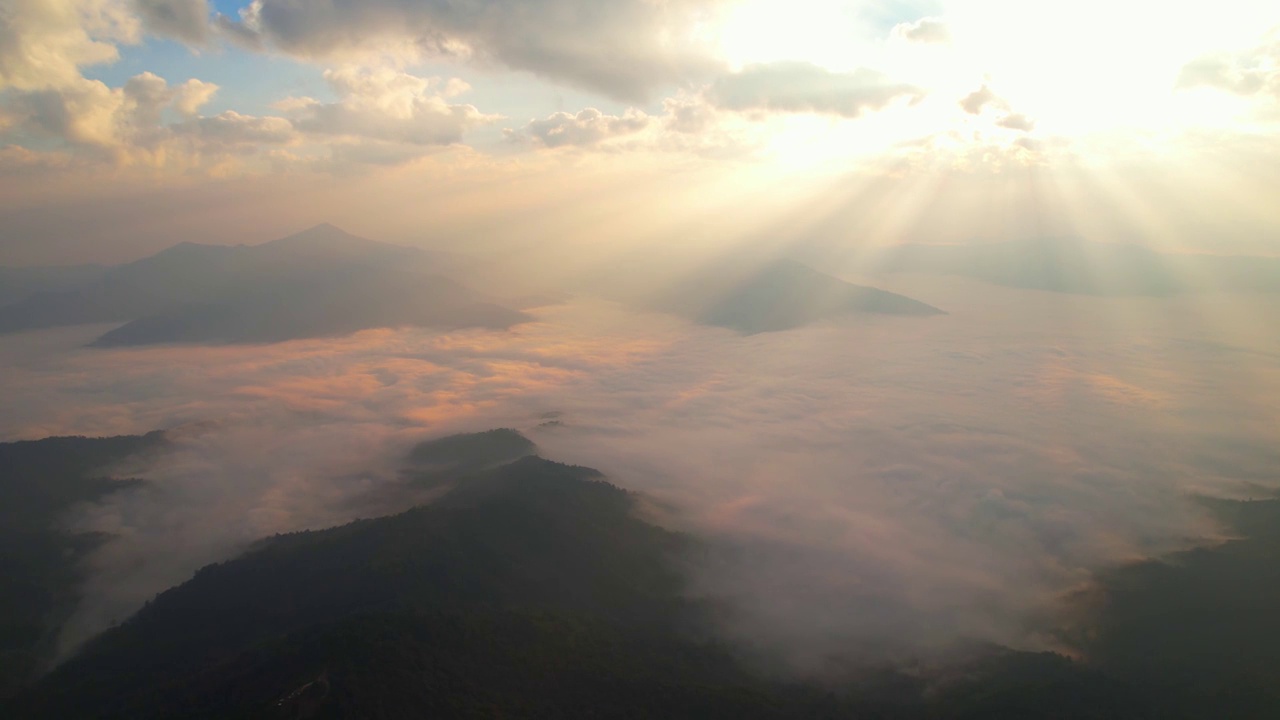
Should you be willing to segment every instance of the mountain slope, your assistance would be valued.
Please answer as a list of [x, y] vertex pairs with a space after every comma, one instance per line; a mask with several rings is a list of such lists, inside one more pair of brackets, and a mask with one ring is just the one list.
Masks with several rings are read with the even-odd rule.
[[368, 328], [406, 325], [450, 328], [469, 327], [505, 328], [526, 320], [528, 316], [490, 302], [442, 274], [443, 256], [414, 248], [387, 244], [352, 236], [328, 224], [257, 246], [219, 246], [182, 243], [151, 256], [106, 272], [103, 276], [70, 289], [38, 293], [0, 309], [0, 332], [99, 322], [128, 322], [125, 326], [104, 335], [96, 344], [107, 346], [176, 342], [265, 342], [342, 334]]
[[[662, 633], [675, 624], [687, 604], [680, 598], [682, 580], [669, 558], [684, 547], [684, 539], [634, 518], [631, 495], [603, 482], [595, 471], [528, 457], [465, 480], [458, 490], [432, 506], [328, 530], [275, 537], [237, 560], [204, 568], [190, 581], [159, 596], [133, 619], [91, 643], [81, 656], [47, 678], [33, 695], [34, 706], [56, 716], [148, 717], [202, 686], [265, 662], [290, 677], [254, 702], [272, 703], [305, 682], [354, 659], [349, 654], [375, 651], [361, 640], [370, 636], [407, 638], [378, 662], [394, 665], [397, 651], [441, 662], [439, 641], [455, 647], [461, 660], [489, 655], [526, 666], [517, 653], [540, 651], [576, 667], [574, 632], [616, 638]], [[429, 692], [432, 678], [401, 667], [426, 689], [402, 688], [396, 692]], [[300, 658], [293, 655], [298, 645], [329, 648]], [[504, 643], [514, 643], [517, 656], [508, 656]], [[510, 634], [528, 636], [527, 646]]]
[[76, 503], [90, 502], [139, 482], [108, 477], [103, 472], [116, 462], [161, 447], [165, 441], [162, 433], [108, 438], [61, 437], [0, 444], [0, 579], [0, 697], [10, 693], [29, 680], [52, 655], [55, 634], [76, 603], [82, 574], [79, 562], [104, 539], [98, 536], [64, 530], [61, 525], [64, 514]]
[[983, 647], [948, 665], [872, 670], [826, 684], [804, 683], [754, 671], [710, 633], [708, 618], [717, 608], [686, 597], [684, 563], [698, 552], [693, 540], [649, 524], [635, 515], [635, 496], [605, 482], [597, 471], [526, 456], [495, 468], [480, 458], [486, 447], [506, 457], [529, 449], [512, 430], [433, 440], [413, 454], [434, 467], [453, 461], [468, 469], [453, 478], [455, 489], [430, 506], [326, 530], [267, 538], [240, 558], [201, 569], [191, 580], [160, 595], [125, 624], [106, 633], [1, 711], [14, 718], [358, 718], [483, 717], [713, 718], [1152, 718], [1133, 687], [1055, 655]]
[[713, 273], [704, 273], [685, 283], [662, 303], [667, 310], [686, 315], [700, 323], [728, 328], [746, 334], [792, 329], [820, 320], [856, 313], [870, 313], [923, 316], [945, 314], [941, 310], [910, 298], [882, 290], [848, 283], [793, 261], [785, 260], [743, 268], [722, 268]]

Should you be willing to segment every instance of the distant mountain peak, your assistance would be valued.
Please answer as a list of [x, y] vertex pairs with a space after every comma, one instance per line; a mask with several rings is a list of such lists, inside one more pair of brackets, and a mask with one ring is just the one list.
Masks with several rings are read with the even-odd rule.
[[370, 243], [374, 242], [354, 235], [328, 222], [323, 222], [296, 233], [266, 243], [266, 245], [277, 246], [323, 244], [338, 242], [351, 242]]
[[923, 316], [945, 314], [942, 310], [905, 296], [873, 288], [851, 284], [791, 259], [778, 258], [759, 265], [747, 264], [720, 277], [698, 277], [676, 301], [676, 306], [693, 312], [697, 322], [728, 328], [746, 334], [793, 329], [815, 321], [860, 312]]

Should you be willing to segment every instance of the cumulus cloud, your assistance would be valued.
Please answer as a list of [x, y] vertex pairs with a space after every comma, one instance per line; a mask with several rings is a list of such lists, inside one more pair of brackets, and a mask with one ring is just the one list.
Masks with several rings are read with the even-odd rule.
[[576, 113], [558, 112], [542, 119], [534, 119], [519, 129], [506, 128], [503, 132], [509, 142], [547, 149], [564, 148], [589, 149], [601, 152], [643, 152], [680, 154], [722, 159], [747, 157], [761, 150], [760, 135], [751, 128], [751, 122], [731, 112], [721, 112], [711, 105], [703, 93], [683, 92], [662, 101], [662, 114], [649, 114], [632, 107], [615, 116], [590, 107]]
[[[137, 74], [116, 88], [81, 74], [84, 66], [117, 60], [119, 44], [139, 42], [142, 29], [195, 42], [204, 36], [204, 3], [167, 0], [56, 0], [36, 2], [18, 0], [0, 13], [0, 131], [22, 143], [53, 144], [54, 149], [11, 151], [0, 159], [7, 171], [45, 167], [138, 165], [192, 167], [203, 163], [212, 168], [223, 161], [223, 153], [233, 147], [240, 156], [252, 151], [251, 143], [278, 144], [293, 134], [288, 121], [280, 118], [256, 118], [229, 112], [214, 118], [201, 118], [200, 113], [218, 90], [218, 85], [193, 78], [176, 85], [149, 71]], [[66, 152], [76, 155], [69, 163]]]
[[112, 88], [99, 81], [83, 80], [58, 89], [10, 93], [3, 106], [15, 129], [22, 133], [56, 139], [118, 163], [175, 161], [174, 155], [199, 156], [213, 154], [235, 147], [240, 154], [260, 144], [288, 143], [297, 136], [288, 120], [281, 118], [246, 116], [229, 110], [215, 117], [201, 117], [198, 112], [218, 90], [218, 85], [193, 79], [175, 86], [153, 73], [145, 72], [128, 79], [122, 87]]
[[135, 0], [137, 10], [147, 31], [153, 34], [176, 39], [192, 45], [200, 46], [206, 44], [210, 36], [210, 24], [209, 9], [206, 0]]
[[950, 28], [944, 20], [934, 17], [925, 17], [913, 22], [897, 24], [891, 31], [891, 36], [911, 42], [930, 44], [943, 44], [951, 42]]
[[708, 89], [707, 98], [715, 106], [729, 110], [748, 111], [754, 110], [797, 113], [810, 112], [856, 118], [870, 111], [878, 110], [901, 98], [917, 100], [924, 96], [924, 90], [908, 84], [895, 83], [879, 72], [864, 68], [849, 72], [834, 72], [804, 61], [750, 65], [736, 73], [721, 76]]
[[48, 89], [10, 93], [6, 96], [3, 108], [11, 128], [21, 133], [46, 138], [54, 138], [75, 145], [109, 148], [118, 146], [121, 141], [120, 134], [127, 119], [124, 93], [118, 89], [114, 90], [97, 81], [84, 81], [75, 85], [58, 89]]
[[224, 169], [228, 153], [241, 157], [265, 152], [268, 148], [312, 142], [327, 144], [330, 158], [342, 164], [396, 164], [423, 155], [429, 148], [459, 143], [468, 130], [497, 121], [500, 117], [483, 113], [470, 104], [450, 102], [450, 98], [469, 91], [467, 84], [457, 79], [422, 78], [392, 68], [342, 67], [327, 70], [323, 75], [339, 99], [327, 103], [310, 98], [288, 98], [275, 104], [283, 116], [255, 116], [229, 110], [208, 118], [199, 113], [219, 89], [217, 85], [193, 78], [175, 86], [150, 71], [134, 76], [118, 89], [84, 77], [57, 88], [8, 92], [0, 104], [0, 127], [16, 135], [57, 139], [85, 151], [96, 151], [99, 159], [119, 163], [174, 164]]
[[114, 61], [118, 56], [117, 42], [136, 43], [140, 37], [137, 22], [124, 0], [8, 0], [0, 14], [0, 89], [38, 90], [74, 84], [81, 80], [80, 67]]
[[297, 140], [298, 136], [292, 124], [285, 118], [268, 116], [262, 117], [245, 115], [229, 110], [215, 116], [194, 118], [172, 126], [172, 131], [176, 136], [197, 139], [205, 146], [228, 147], [245, 147], [252, 148], [259, 145], [275, 145], [288, 144]]
[[594, 108], [587, 108], [575, 114], [557, 112], [544, 119], [531, 121], [519, 130], [506, 130], [507, 138], [519, 141], [527, 140], [541, 146], [550, 148], [566, 146], [593, 146], [605, 141], [635, 134], [649, 127], [654, 120], [642, 111], [629, 109], [621, 115], [607, 115]]
[[477, 126], [496, 121], [498, 116], [484, 114], [470, 104], [450, 104], [445, 97], [465, 91], [466, 86], [458, 81], [441, 82], [437, 79], [423, 78], [388, 68], [374, 69], [345, 67], [325, 71], [325, 78], [340, 97], [338, 102], [324, 103], [307, 99], [293, 99], [284, 103], [299, 130], [319, 135], [342, 136], [420, 145], [444, 145], [460, 142], [465, 132]]
[[675, 0], [657, 3], [646, 0], [620, 0], [603, 4], [589, 0], [463, 0], [456, 2], [397, 0], [345, 1], [257, 0], [235, 20], [219, 16], [218, 24], [242, 42], [272, 47], [300, 56], [312, 58], [348, 57], [354, 54], [406, 53], [412, 56], [475, 60], [530, 72], [615, 97], [641, 101], [655, 89], [701, 75], [716, 65], [690, 34], [700, 14], [716, 4], [714, 0]]
[[220, 86], [193, 78], [177, 86], [171, 86], [162, 78], [150, 72], [145, 72], [129, 79], [122, 88], [122, 94], [131, 106], [134, 123], [145, 127], [162, 125], [164, 111], [169, 108], [184, 118], [191, 118], [197, 116], [201, 107], [208, 103]]

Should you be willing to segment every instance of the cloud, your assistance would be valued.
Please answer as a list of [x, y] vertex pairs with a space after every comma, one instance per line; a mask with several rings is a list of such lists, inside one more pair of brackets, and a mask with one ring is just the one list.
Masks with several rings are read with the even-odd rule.
[[[264, 154], [268, 148], [309, 143], [322, 144], [337, 165], [398, 164], [420, 156], [429, 148], [459, 143], [470, 129], [499, 120], [498, 116], [484, 114], [471, 105], [449, 102], [449, 98], [467, 92], [468, 84], [456, 79], [422, 78], [395, 69], [345, 66], [325, 71], [324, 77], [339, 99], [326, 103], [309, 98], [288, 98], [275, 104], [284, 116], [256, 116], [228, 110], [210, 118], [199, 115], [220, 87], [194, 78], [175, 86], [149, 71], [134, 76], [117, 89], [84, 77], [60, 87], [26, 91], [10, 90], [0, 102], [0, 128], [15, 135], [59, 140], [90, 154], [88, 159], [120, 165], [137, 163], [229, 171], [228, 159]], [[293, 157], [290, 164], [304, 161]]]
[[171, 86], [162, 78], [150, 72], [145, 72], [129, 79], [122, 88], [123, 95], [132, 105], [133, 123], [145, 127], [162, 125], [164, 111], [169, 108], [186, 119], [198, 116], [200, 108], [209, 102], [219, 89], [218, 85], [193, 78], [175, 87]]
[[483, 114], [470, 104], [450, 104], [445, 97], [465, 91], [465, 83], [424, 78], [387, 68], [376, 69], [344, 67], [325, 71], [324, 78], [341, 98], [337, 102], [325, 103], [307, 99], [287, 99], [284, 104], [299, 130], [316, 135], [341, 136], [403, 143], [413, 145], [444, 145], [460, 142], [467, 130], [498, 120], [497, 116]]
[[605, 114], [594, 108], [587, 108], [575, 114], [557, 112], [545, 119], [531, 121], [519, 130], [506, 130], [507, 137], [514, 140], [529, 140], [540, 146], [551, 148], [566, 146], [593, 146], [605, 141], [633, 135], [649, 127], [654, 119], [641, 111], [630, 109], [620, 116]]
[[891, 32], [891, 37], [898, 38], [911, 42], [930, 44], [945, 44], [951, 41], [950, 29], [944, 20], [934, 17], [925, 17], [913, 22], [901, 23], [895, 26]]
[[703, 93], [683, 92], [662, 101], [663, 113], [652, 115], [632, 107], [618, 115], [608, 114], [590, 106], [576, 113], [558, 112], [542, 119], [534, 119], [519, 129], [507, 128], [502, 131], [509, 142], [544, 149], [568, 148], [605, 153], [620, 152], [672, 154], [719, 159], [744, 158], [760, 151], [759, 133], [755, 132], [751, 122], [729, 112], [721, 112], [711, 105]]
[[700, 134], [715, 123], [715, 112], [702, 98], [685, 95], [679, 95], [672, 98], [668, 98], [663, 101], [663, 107], [667, 117], [666, 127], [675, 133], [690, 134]]
[[1035, 122], [1023, 114], [1015, 113], [1010, 113], [997, 120], [997, 125], [1005, 128], [1027, 132], [1033, 130], [1035, 126]]
[[983, 84], [979, 89], [970, 93], [960, 100], [959, 105], [967, 113], [971, 115], [981, 115], [989, 109], [995, 111], [994, 121], [997, 126], [1022, 132], [1031, 132], [1035, 126], [1035, 121], [1024, 114], [1013, 112], [1008, 101], [996, 93], [987, 85]]
[[193, 78], [175, 86], [150, 71], [137, 74], [117, 88], [82, 75], [82, 67], [118, 60], [118, 45], [139, 42], [142, 28], [193, 42], [202, 37], [197, 16], [204, 12], [204, 3], [155, 0], [51, 0], [47, 2], [17, 1], [0, 13], [0, 132], [27, 146], [36, 143], [54, 148], [6, 154], [2, 160], [6, 171], [102, 166], [199, 167], [210, 169], [222, 165], [231, 147], [240, 155], [253, 152], [250, 142], [280, 144], [288, 120], [247, 117], [230, 111], [215, 118], [201, 118], [199, 113], [219, 89], [218, 85]]
[[1280, 99], [1280, 30], [1269, 34], [1262, 44], [1238, 53], [1218, 53], [1201, 56], [1187, 63], [1180, 72], [1176, 84], [1177, 89], [1190, 89], [1208, 87], [1243, 96], [1265, 95]]
[[217, 23], [242, 41], [272, 47], [297, 56], [318, 59], [392, 53], [418, 58], [468, 59], [481, 63], [495, 63], [626, 100], [643, 100], [655, 90], [706, 73], [717, 65], [690, 33], [698, 18], [716, 4], [702, 0], [675, 0], [657, 3], [646, 0], [620, 0], [603, 4], [592, 0], [461, 0], [457, 2], [397, 0], [346, 1], [256, 0], [237, 21], [220, 16]]
[[280, 145], [297, 142], [298, 136], [292, 123], [286, 118], [249, 116], [228, 110], [215, 116], [195, 118], [173, 125], [171, 129], [175, 136], [198, 140], [205, 147], [227, 148], [232, 147], [253, 148], [260, 145]]
[[218, 85], [192, 78], [177, 87], [172, 102], [173, 109], [183, 117], [192, 117], [198, 115], [200, 109], [210, 101], [219, 88]]
[[890, 82], [882, 73], [863, 68], [850, 72], [833, 72], [819, 66], [803, 62], [779, 62], [748, 66], [738, 73], [721, 76], [706, 91], [709, 102], [719, 108], [742, 111], [754, 110], [796, 113], [810, 112], [856, 118], [869, 111], [878, 110], [901, 98], [918, 100], [924, 96], [924, 90], [908, 84]]
[[36, 90], [66, 86], [81, 81], [80, 67], [115, 61], [118, 57], [117, 43], [133, 43], [139, 40], [138, 23], [123, 0], [8, 0], [0, 14], [0, 89]]
[[966, 96], [960, 101], [960, 105], [965, 112], [974, 115], [981, 114], [983, 110], [989, 106], [993, 106], [1002, 109], [1007, 109], [1007, 103], [992, 91], [987, 85], [983, 84], [980, 88]]
[[[1267, 432], [1278, 419], [1269, 398], [1279, 389], [1268, 364], [1276, 345], [1265, 334], [1171, 321], [1202, 316], [1143, 301], [1056, 296], [931, 279], [914, 287], [891, 287], [954, 311], [936, 323], [856, 320], [748, 338], [588, 299], [539, 311], [539, 321], [507, 333], [380, 330], [342, 338], [253, 347], [87, 350], [79, 347], [97, 328], [0, 339], [5, 437], [69, 433], [103, 434], [183, 426], [174, 455], [136, 471], [153, 481], [151, 488], [113, 497], [79, 516], [80, 526], [117, 535], [92, 561], [91, 600], [77, 617], [76, 632], [90, 633], [206, 563], [228, 556], [261, 535], [335, 523], [370, 512], [370, 497], [394, 498], [395, 460], [415, 439], [507, 425], [527, 431], [549, 458], [598, 467], [623, 487], [645, 492], [670, 509], [668, 521], [711, 544], [695, 575], [697, 593], [721, 602], [723, 631], [758, 648], [776, 649], [803, 667], [826, 653], [972, 637], [1038, 648], [1060, 594], [1088, 581], [1095, 569], [1214, 536], [1217, 530], [1186, 497], [1190, 492], [1237, 492], [1277, 460]], [[537, 427], [548, 410], [562, 413], [557, 428]], [[1183, 338], [1206, 333], [1220, 342], [1188, 344]], [[1229, 435], [1220, 429], [1223, 416], [1241, 419]], [[1103, 326], [1081, 320], [1101, 314], [1115, 321]]]
[[[3, 107], [17, 132], [59, 140], [85, 151], [97, 153], [97, 159], [118, 164], [185, 162], [181, 157], [215, 156], [234, 147], [240, 153], [253, 150], [256, 145], [289, 143], [297, 136], [289, 122], [283, 118], [255, 117], [228, 111], [214, 117], [199, 117], [199, 111], [212, 97], [219, 86], [195, 79], [173, 86], [153, 73], [145, 72], [128, 79], [121, 88], [112, 88], [97, 80], [82, 80], [60, 88], [25, 92], [11, 91]], [[170, 122], [167, 113], [177, 115], [177, 122]]]
[[206, 45], [210, 37], [210, 12], [206, 0], [134, 0], [145, 29], [152, 34], [173, 38], [194, 46]]

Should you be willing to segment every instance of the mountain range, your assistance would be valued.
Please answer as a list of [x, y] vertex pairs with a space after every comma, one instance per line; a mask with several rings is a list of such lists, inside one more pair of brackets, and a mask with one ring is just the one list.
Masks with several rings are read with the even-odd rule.
[[[1241, 533], [1242, 539], [1105, 573], [1085, 618], [1061, 634], [1086, 660], [971, 643], [944, 659], [868, 668], [819, 680], [791, 676], [749, 650], [718, 639], [714, 618], [730, 608], [690, 594], [689, 574], [706, 552], [698, 538], [659, 527], [637, 510], [641, 497], [610, 484], [599, 471], [539, 458], [536, 446], [512, 429], [425, 440], [402, 458], [404, 484], [430, 482], [448, 490], [429, 504], [340, 526], [264, 538], [239, 557], [200, 569], [190, 580], [160, 594], [127, 621], [91, 641], [75, 656], [40, 679], [11, 685], [0, 715], [15, 718], [415, 718], [426, 717], [917, 718], [1270, 718], [1280, 702], [1274, 678], [1280, 634], [1273, 607], [1280, 598], [1280, 501], [1206, 501]], [[34, 507], [29, 520], [39, 526], [78, 494], [88, 501], [114, 486], [96, 481], [103, 463], [164, 445], [163, 435], [108, 439], [68, 438], [0, 445], [0, 457], [19, 458], [22, 471], [8, 479], [6, 526]], [[7, 608], [20, 587], [7, 581], [0, 591]], [[5, 550], [16, 557], [31, 549], [20, 543]], [[10, 632], [0, 639], [0, 651], [12, 651]], [[57, 479], [51, 488], [40, 489], [44, 477]]]
[[[524, 313], [500, 305], [447, 277], [451, 264], [446, 255], [359, 238], [325, 223], [297, 234], [264, 244], [231, 246], [182, 243], [138, 261], [100, 271], [39, 268], [25, 276], [25, 286], [35, 289], [24, 297], [0, 307], [0, 333], [91, 323], [125, 323], [97, 338], [95, 346], [143, 345], [161, 343], [256, 343], [345, 334], [368, 328], [393, 326], [506, 328], [529, 319]], [[18, 269], [9, 268], [7, 275], [22, 275]]]

